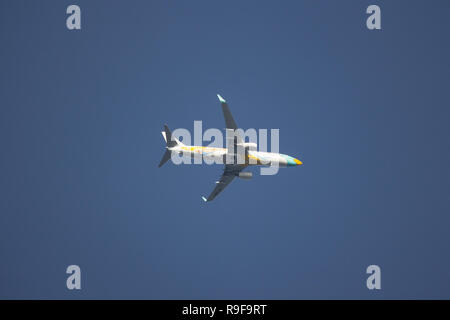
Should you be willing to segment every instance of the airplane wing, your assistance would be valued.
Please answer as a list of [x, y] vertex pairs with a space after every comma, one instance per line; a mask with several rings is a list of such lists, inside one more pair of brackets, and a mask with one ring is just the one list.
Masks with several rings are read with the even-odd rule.
[[208, 201], [212, 201], [219, 193], [223, 191], [226, 187], [236, 176], [241, 171], [247, 166], [243, 165], [225, 165], [224, 171], [219, 181], [216, 182], [216, 186], [212, 192], [208, 197], [209, 198], [202, 197], [202, 199], [206, 202]]
[[233, 118], [227, 103], [226, 100], [222, 98], [218, 93], [217, 95], [222, 106], [222, 110], [224, 115], [226, 126], [227, 129], [231, 129], [236, 130], [237, 128], [237, 126]]
[[[226, 129], [227, 130], [234, 130], [238, 129], [227, 103], [225, 99], [223, 99], [218, 93], [217, 95], [218, 97], [220, 102], [221, 102], [223, 114], [225, 119]], [[235, 132], [236, 138], [236, 143], [242, 143], [243, 141], [241, 137], [236, 133]], [[236, 150], [236, 148], [233, 149]]]
[[[228, 153], [236, 157], [237, 149], [237, 144], [242, 144], [243, 140], [235, 131], [238, 128], [234, 120], [227, 103], [218, 93], [218, 97], [221, 103], [223, 113], [225, 120], [227, 135], [227, 139], [229, 133], [234, 133], [234, 138], [233, 135], [229, 135], [233, 140], [227, 141], [228, 148], [233, 145], [233, 150], [228, 150]], [[216, 186], [208, 198], [202, 197], [205, 202], [213, 200], [219, 193], [223, 191], [226, 187], [247, 165], [231, 164], [225, 164], [224, 171], [219, 181], [216, 182]]]

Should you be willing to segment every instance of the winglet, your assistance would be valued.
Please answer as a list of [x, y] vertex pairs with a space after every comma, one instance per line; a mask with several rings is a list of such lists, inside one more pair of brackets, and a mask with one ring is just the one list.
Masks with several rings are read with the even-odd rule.
[[221, 103], [226, 103], [226, 100], [222, 98], [218, 93], [217, 96], [219, 99]]
[[207, 200], [203, 195], [202, 197], [203, 201], [207, 202]]

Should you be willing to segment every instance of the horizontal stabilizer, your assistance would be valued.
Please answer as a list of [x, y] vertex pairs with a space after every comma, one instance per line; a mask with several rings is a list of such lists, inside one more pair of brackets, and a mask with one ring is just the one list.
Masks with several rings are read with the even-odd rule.
[[166, 163], [171, 157], [171, 151], [167, 149], [164, 154], [158, 166], [159, 167], [160, 167]]

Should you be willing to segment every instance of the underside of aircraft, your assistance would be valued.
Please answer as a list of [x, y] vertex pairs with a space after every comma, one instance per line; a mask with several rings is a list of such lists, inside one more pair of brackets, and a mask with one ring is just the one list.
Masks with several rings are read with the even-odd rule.
[[226, 126], [227, 136], [227, 148], [215, 148], [199, 146], [187, 146], [174, 137], [167, 125], [164, 125], [164, 131], [161, 132], [166, 142], [166, 150], [159, 164], [159, 168], [166, 163], [171, 157], [173, 152], [186, 155], [190, 155], [193, 157], [210, 157], [221, 160], [224, 165], [224, 169], [221, 178], [216, 182], [216, 186], [208, 197], [201, 196], [205, 202], [211, 201], [229, 185], [236, 176], [242, 179], [252, 179], [252, 172], [243, 172], [243, 170], [252, 165], [263, 165], [270, 166], [275, 165], [280, 167], [297, 166], [303, 163], [299, 160], [287, 155], [275, 153], [252, 151], [251, 149], [257, 147], [255, 143], [249, 142], [245, 142], [236, 131], [238, 128], [231, 113], [227, 102], [219, 95], [217, 95], [221, 104]]

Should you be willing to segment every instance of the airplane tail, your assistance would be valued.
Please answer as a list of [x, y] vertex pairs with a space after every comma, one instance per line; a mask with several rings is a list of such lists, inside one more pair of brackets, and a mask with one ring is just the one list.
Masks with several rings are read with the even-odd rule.
[[183, 145], [177, 138], [173, 137], [171, 132], [167, 125], [165, 123], [164, 127], [164, 131], [161, 132], [165, 141], [166, 141], [166, 150], [158, 166], [159, 167], [160, 167], [166, 163], [171, 157], [171, 152], [170, 148], [172, 148], [178, 145]]

